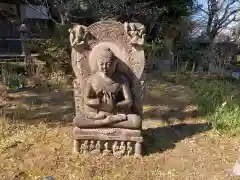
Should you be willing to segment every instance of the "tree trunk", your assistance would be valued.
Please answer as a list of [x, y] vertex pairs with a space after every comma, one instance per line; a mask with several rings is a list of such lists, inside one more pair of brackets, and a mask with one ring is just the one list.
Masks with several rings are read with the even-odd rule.
[[61, 25], [65, 25], [65, 14], [61, 7], [57, 6], [57, 10], [59, 19], [60, 19], [60, 23]]
[[[173, 38], [166, 36], [164, 38], [164, 49], [161, 56], [162, 56], [162, 61], [158, 62], [161, 63], [163, 63], [165, 67], [166, 72], [167, 71], [171, 71], [172, 67], [174, 63], [174, 56], [172, 51], [173, 47]], [[161, 67], [161, 65], [158, 66]]]

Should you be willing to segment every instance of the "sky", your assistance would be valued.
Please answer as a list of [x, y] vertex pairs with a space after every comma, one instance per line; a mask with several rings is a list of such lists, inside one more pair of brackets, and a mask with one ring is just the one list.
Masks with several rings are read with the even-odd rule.
[[[201, 22], [204, 22], [203, 18], [204, 20], [204, 17], [206, 22], [207, 17], [206, 14], [207, 13], [202, 12], [204, 11], [200, 11], [194, 15], [193, 18], [195, 20], [201, 20]], [[232, 27], [236, 26], [239, 22], [234, 22], [230, 24], [229, 24], [227, 28], [226, 26], [225, 30], [224, 28], [222, 32], [228, 34], [230, 33]], [[206, 10], [207, 10], [207, 4], [208, 0], [197, 0], [197, 3], [201, 4], [203, 9]], [[222, 12], [220, 14], [220, 18], [222, 13], [223, 15], [224, 9], [224, 8], [222, 8]], [[223, 1], [227, 1], [225, 0], [218, 0], [220, 4]], [[238, 5], [236, 4], [233, 6], [232, 7], [234, 8]], [[227, 3], [228, 2], [226, 2], [225, 7]]]

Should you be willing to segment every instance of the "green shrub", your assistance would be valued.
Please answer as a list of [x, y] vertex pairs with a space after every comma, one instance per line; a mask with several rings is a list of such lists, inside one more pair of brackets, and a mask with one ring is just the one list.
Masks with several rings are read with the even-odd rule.
[[161, 56], [161, 54], [164, 48], [164, 41], [161, 39], [157, 39], [153, 41], [147, 44], [146, 44], [145, 48], [147, 53], [152, 56], [157, 57]]
[[65, 74], [59, 71], [58, 72], [54, 72], [50, 74], [49, 75], [49, 76], [42, 84], [43, 87], [49, 89], [59, 89], [67, 87], [69, 85], [69, 81]]
[[234, 88], [229, 82], [225, 81], [213, 80], [215, 81], [203, 80], [199, 80], [194, 82], [193, 82], [191, 86], [194, 90], [196, 94], [195, 100], [201, 113], [206, 115], [211, 114], [215, 111], [216, 108], [224, 102], [228, 102], [229, 103], [233, 101], [233, 97], [236, 96], [235, 91], [234, 93]]
[[217, 107], [215, 111], [210, 118], [213, 128], [217, 133], [222, 134], [231, 135], [229, 136], [239, 135], [240, 133], [240, 109], [239, 105], [235, 104], [227, 104], [225, 101], [222, 105]]
[[9, 78], [8, 84], [10, 89], [14, 90], [18, 90], [25, 87], [26, 85], [26, 80], [25, 76], [24, 76], [21, 74], [11, 74]]
[[225, 135], [234, 136], [240, 134], [240, 81], [233, 81], [229, 79], [220, 79], [216, 76], [210, 76], [203, 74], [190, 73], [184, 72], [186, 73], [169, 73], [164, 75], [165, 80], [179, 84], [183, 84], [190, 87], [193, 91], [195, 95], [190, 98], [194, 101], [192, 103], [196, 104], [199, 112], [200, 116], [208, 121], [212, 124], [213, 131], [214, 131], [221, 135]]
[[238, 88], [240, 87], [238, 83], [230, 82], [226, 80], [200, 80], [192, 83], [192, 87], [196, 94], [195, 99], [195, 103], [197, 104], [199, 111], [205, 118], [211, 122], [214, 131], [220, 134], [235, 135], [240, 134], [240, 101], [239, 97]]
[[68, 28], [72, 26], [68, 25], [64, 25], [66, 26], [57, 26], [54, 31], [51, 35], [51, 38], [47, 39], [43, 39], [39, 40], [39, 39], [26, 42], [25, 47], [29, 52], [34, 53], [39, 53], [40, 55], [39, 59], [46, 62], [46, 71], [47, 69], [51, 72], [57, 71], [60, 70], [70, 74], [72, 72], [70, 56], [69, 42], [68, 35], [69, 37]]

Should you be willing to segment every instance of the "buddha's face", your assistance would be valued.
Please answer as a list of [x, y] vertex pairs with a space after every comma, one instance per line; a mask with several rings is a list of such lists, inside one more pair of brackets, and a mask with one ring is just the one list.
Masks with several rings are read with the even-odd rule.
[[114, 72], [115, 70], [116, 64], [114, 58], [114, 56], [110, 53], [112, 52], [107, 52], [102, 54], [101, 54], [98, 59], [98, 62], [99, 72], [104, 74], [105, 75], [110, 77]]

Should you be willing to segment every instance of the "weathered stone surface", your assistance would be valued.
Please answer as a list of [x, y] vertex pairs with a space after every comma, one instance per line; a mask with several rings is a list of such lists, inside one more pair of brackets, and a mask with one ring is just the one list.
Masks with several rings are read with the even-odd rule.
[[[72, 64], [76, 78], [73, 83], [74, 87], [75, 104], [76, 110], [76, 115], [74, 119], [74, 125], [73, 136], [75, 140], [74, 147], [74, 151], [80, 151], [85, 154], [88, 151], [93, 151], [95, 141], [106, 141], [104, 144], [105, 149], [104, 154], [109, 154], [109, 148], [112, 141], [121, 141], [119, 152], [114, 154], [132, 154], [133, 150], [131, 142], [137, 142], [137, 155], [141, 150], [140, 145], [142, 141], [141, 131], [142, 119], [142, 100], [143, 94], [145, 57], [143, 47], [145, 40], [145, 27], [138, 23], [127, 23], [123, 24], [115, 21], [100, 21], [87, 27], [80, 25], [76, 25], [69, 30], [70, 36], [70, 43], [72, 47]], [[83, 143], [78, 143], [79, 140], [83, 140]], [[116, 144], [114, 152], [118, 149]]]
[[73, 130], [73, 137], [76, 139], [84, 139], [103, 140], [110, 140], [129, 141], [137, 141], [142, 142], [143, 140], [143, 138], [141, 136], [141, 130], [124, 129], [120, 128], [102, 128], [88, 129], [84, 129], [76, 127]]

